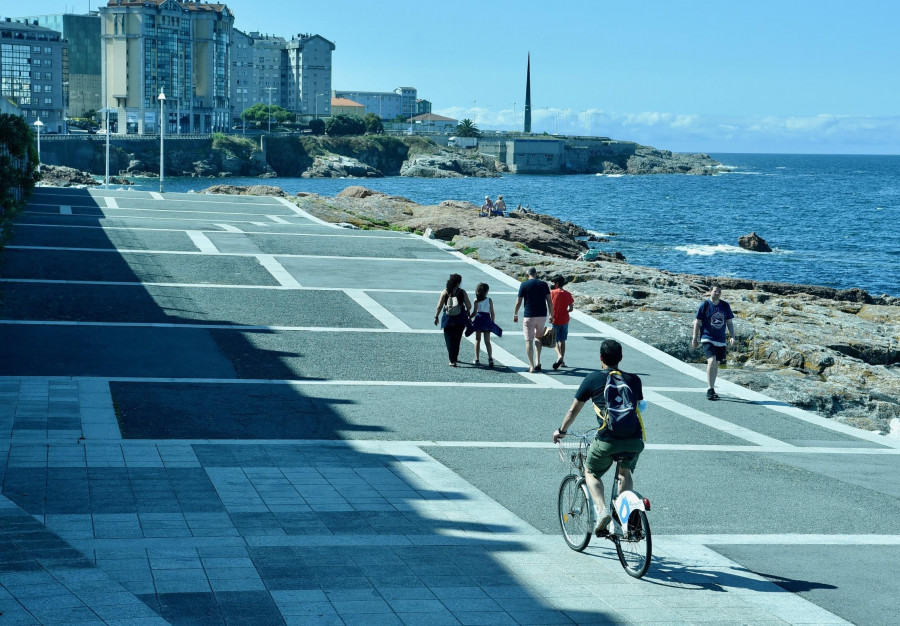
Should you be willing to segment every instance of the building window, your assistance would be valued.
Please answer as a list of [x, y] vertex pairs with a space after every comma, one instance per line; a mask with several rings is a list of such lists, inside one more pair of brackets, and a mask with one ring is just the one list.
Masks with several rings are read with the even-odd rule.
[[44, 47], [44, 53], [47, 54], [52, 54], [52, 49], [49, 47]]

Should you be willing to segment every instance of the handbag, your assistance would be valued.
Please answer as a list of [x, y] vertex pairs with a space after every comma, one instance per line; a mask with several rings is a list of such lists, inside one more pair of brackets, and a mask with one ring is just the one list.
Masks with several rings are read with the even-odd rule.
[[550, 327], [546, 327], [544, 333], [541, 337], [540, 340], [543, 347], [554, 348], [556, 344], [556, 332], [554, 328]]

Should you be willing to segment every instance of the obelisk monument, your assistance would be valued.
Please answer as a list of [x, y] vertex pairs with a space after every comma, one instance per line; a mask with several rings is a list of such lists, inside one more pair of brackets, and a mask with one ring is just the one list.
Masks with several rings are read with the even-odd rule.
[[524, 112], [524, 133], [531, 133], [531, 98], [530, 75], [530, 51], [528, 55], [526, 82], [525, 107]]

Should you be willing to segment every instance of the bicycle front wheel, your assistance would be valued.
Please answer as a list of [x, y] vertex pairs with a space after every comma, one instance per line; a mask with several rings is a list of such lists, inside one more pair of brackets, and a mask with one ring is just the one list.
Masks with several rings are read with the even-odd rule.
[[591, 502], [584, 480], [575, 475], [568, 475], [561, 483], [558, 496], [558, 511], [559, 521], [564, 540], [570, 548], [576, 551], [583, 551], [589, 544], [592, 532]]
[[629, 517], [627, 526], [623, 527], [624, 536], [615, 536], [616, 551], [621, 564], [627, 573], [631, 576], [637, 578], [643, 577], [649, 569], [652, 556], [652, 543], [649, 523], [645, 512], [641, 510], [634, 510]]

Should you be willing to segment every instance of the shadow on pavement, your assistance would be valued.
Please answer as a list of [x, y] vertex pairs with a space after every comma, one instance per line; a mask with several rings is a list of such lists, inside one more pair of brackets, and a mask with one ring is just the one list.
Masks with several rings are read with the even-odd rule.
[[[402, 620], [435, 623], [521, 623], [618, 620], [614, 612], [560, 611], [528, 588], [514, 567], [497, 556], [527, 552], [527, 547], [503, 535], [514, 530], [461, 506], [470, 496], [421, 477], [416, 467], [434, 460], [361, 451], [341, 442], [349, 433], [376, 429], [348, 423], [334, 407], [346, 400], [306, 397], [298, 386], [237, 383], [250, 369], [261, 368], [266, 379], [297, 380], [288, 358], [310, 359], [316, 356], [264, 348], [241, 330], [113, 327], [103, 324], [116, 310], [109, 305], [94, 316], [97, 326], [1, 326], [2, 344], [11, 356], [0, 363], [0, 376], [33, 376], [167, 378], [175, 380], [112, 382], [110, 387], [122, 433], [131, 442], [84, 442], [87, 462], [7, 464], [3, 478], [3, 494], [30, 515], [38, 516], [65, 541], [46, 544], [68, 552], [70, 543], [119, 584], [172, 623], [235, 624], [279, 624], [302, 615], [337, 624], [343, 618], [363, 623], [393, 614]], [[101, 266], [79, 267], [77, 256], [32, 267], [13, 249], [0, 270], [2, 277], [66, 281], [73, 272], [126, 282], [179, 282], [179, 275], [147, 256], [139, 273], [125, 256], [105, 252]], [[198, 308], [186, 301], [174, 310], [163, 311], [145, 285], [130, 287], [127, 305], [131, 321], [185, 323]], [[31, 300], [28, 311], [8, 301], [0, 312], [6, 319], [48, 320], [47, 312], [84, 319], [85, 310], [71, 310], [71, 302], [47, 289], [47, 301]], [[166, 443], [139, 445], [138, 439], [193, 439], [178, 446], [179, 462], [131, 462], [127, 455], [146, 449], [152, 461], [167, 453]], [[56, 190], [53, 202], [103, 211], [88, 191]], [[0, 541], [0, 556], [27, 542], [13, 526]], [[208, 440], [331, 440], [335, 445], [245, 442], [197, 443]], [[52, 573], [55, 552], [34, 544], [33, 561]], [[177, 378], [233, 378], [237, 384], [179, 382]], [[469, 533], [496, 533], [498, 541], [481, 541]], [[36, 444], [11, 442], [11, 458], [18, 448]], [[193, 321], [208, 324], [210, 319], [199, 315]], [[257, 305], [251, 295], [244, 306]]]

